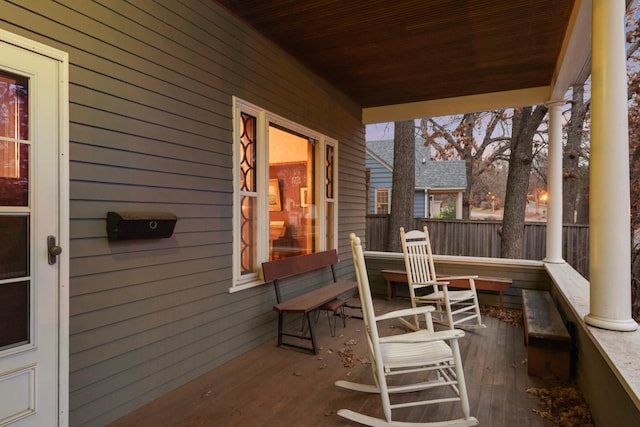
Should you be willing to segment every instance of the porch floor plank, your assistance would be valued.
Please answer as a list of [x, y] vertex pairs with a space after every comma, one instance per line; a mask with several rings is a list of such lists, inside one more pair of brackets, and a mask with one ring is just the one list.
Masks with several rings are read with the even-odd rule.
[[[336, 337], [331, 337], [326, 317], [321, 315], [316, 328], [321, 349], [318, 355], [277, 347], [275, 339], [209, 372], [109, 425], [113, 427], [147, 426], [186, 427], [231, 426], [236, 427], [319, 426], [326, 427], [358, 425], [336, 415], [337, 409], [346, 408], [382, 418], [379, 396], [362, 394], [336, 387], [333, 382], [340, 379], [372, 383], [362, 319], [348, 318], [346, 330], [339, 321]], [[525, 391], [531, 387], [551, 387], [547, 380], [528, 376], [522, 327], [516, 327], [485, 315], [486, 329], [468, 330], [460, 343], [472, 415], [477, 418], [482, 426], [501, 427], [550, 427], [554, 424], [532, 412], [538, 408], [538, 399]], [[415, 408], [398, 411], [395, 416], [401, 421], [430, 421], [462, 416], [455, 404], [442, 404], [437, 407]], [[380, 313], [409, 306], [408, 299], [396, 298], [390, 301], [375, 299], [376, 311]], [[391, 321], [385, 324], [385, 333], [397, 333], [404, 329], [396, 322]], [[346, 357], [339, 355], [341, 351], [353, 351], [353, 366], [345, 366]]]

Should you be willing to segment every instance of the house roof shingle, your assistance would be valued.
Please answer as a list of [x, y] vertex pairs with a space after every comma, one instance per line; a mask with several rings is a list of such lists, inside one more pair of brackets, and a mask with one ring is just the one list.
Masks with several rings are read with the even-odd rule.
[[[467, 183], [466, 179], [465, 162], [462, 160], [435, 160], [431, 158], [430, 148], [424, 146], [424, 141], [418, 138], [416, 141], [415, 184], [416, 188], [444, 189], [459, 188], [466, 188]], [[367, 152], [380, 161], [391, 170], [393, 170], [394, 147], [393, 140], [379, 140], [375, 141], [367, 141]]]

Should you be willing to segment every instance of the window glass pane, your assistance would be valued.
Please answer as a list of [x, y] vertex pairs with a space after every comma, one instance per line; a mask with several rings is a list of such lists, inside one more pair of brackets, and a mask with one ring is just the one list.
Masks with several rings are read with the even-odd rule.
[[241, 145], [240, 152], [240, 187], [241, 191], [256, 192], [256, 118], [245, 113], [241, 113], [241, 130], [240, 141]]
[[28, 78], [1, 71], [0, 72], [0, 137], [16, 139], [27, 140], [28, 138], [29, 119], [28, 114]]
[[29, 275], [29, 265], [28, 261], [29, 255], [29, 249], [28, 245], [29, 239], [29, 216], [0, 216], [0, 234], [3, 238], [2, 245], [0, 245], [0, 279], [24, 277]]
[[29, 281], [0, 284], [0, 350], [4, 350], [28, 342], [29, 338]]
[[257, 214], [256, 207], [256, 197], [245, 196], [241, 198], [241, 214], [240, 225], [241, 229], [240, 236], [240, 253], [241, 274], [249, 274], [256, 271], [257, 256], [256, 229], [256, 218]]
[[315, 141], [294, 132], [269, 126], [269, 217], [270, 259], [274, 259], [314, 252], [316, 238], [315, 233], [316, 217], [314, 171], [314, 155]]
[[377, 189], [376, 192], [376, 214], [389, 214], [389, 189]]

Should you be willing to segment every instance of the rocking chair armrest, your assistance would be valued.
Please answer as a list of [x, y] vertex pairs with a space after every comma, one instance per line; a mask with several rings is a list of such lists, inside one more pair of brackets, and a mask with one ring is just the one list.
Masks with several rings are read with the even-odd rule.
[[477, 275], [466, 275], [464, 276], [438, 276], [436, 277], [437, 281], [445, 281], [449, 282], [455, 280], [473, 279], [477, 279], [480, 277]]
[[438, 280], [440, 279], [439, 277], [437, 281], [422, 282], [418, 282], [409, 284], [409, 286], [414, 286], [412, 287], [418, 288], [437, 285], [438, 286], [447, 286], [451, 283], [450, 282], [446, 280]]
[[426, 330], [422, 330], [403, 334], [385, 336], [380, 338], [380, 343], [414, 343], [438, 341], [446, 341], [463, 338], [465, 335], [465, 331], [458, 329], [448, 329], [434, 332], [430, 332]]
[[380, 315], [375, 317], [375, 320], [378, 321], [385, 320], [414, 315], [426, 314], [435, 311], [435, 307], [431, 306], [420, 306], [420, 307], [397, 310], [386, 313]]

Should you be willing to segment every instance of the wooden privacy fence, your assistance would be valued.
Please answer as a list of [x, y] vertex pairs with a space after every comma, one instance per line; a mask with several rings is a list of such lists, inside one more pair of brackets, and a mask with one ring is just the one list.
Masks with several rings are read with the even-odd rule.
[[[480, 220], [450, 220], [415, 218], [414, 228], [421, 229], [425, 224], [429, 229], [432, 247], [434, 254], [500, 258], [501, 238], [499, 230], [502, 225], [502, 221]], [[589, 225], [563, 225], [563, 259], [575, 269], [588, 279], [589, 265]], [[546, 249], [546, 223], [525, 223], [523, 250], [523, 259], [540, 260], [544, 258]], [[366, 220], [367, 250], [384, 251], [387, 243], [387, 237], [388, 215], [368, 215]]]

